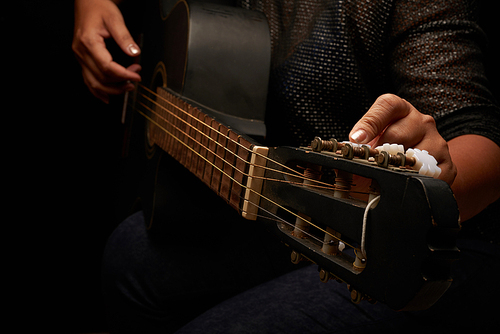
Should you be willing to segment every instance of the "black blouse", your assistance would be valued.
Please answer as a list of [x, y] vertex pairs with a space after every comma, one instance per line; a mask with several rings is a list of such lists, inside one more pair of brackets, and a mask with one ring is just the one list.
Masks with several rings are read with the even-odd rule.
[[307, 145], [316, 136], [346, 140], [352, 127], [367, 110], [380, 94], [394, 93], [412, 103], [420, 112], [434, 115], [439, 131], [446, 140], [465, 134], [479, 134], [491, 139], [500, 145], [500, 110], [489, 90], [483, 66], [481, 49], [485, 44], [485, 35], [476, 22], [476, 10], [470, 2], [461, 0], [437, 1], [354, 0], [344, 1], [308, 0], [292, 1], [240, 0], [240, 6], [264, 12], [269, 22], [272, 40], [272, 65], [269, 88], [267, 118], [269, 144], [284, 145]]

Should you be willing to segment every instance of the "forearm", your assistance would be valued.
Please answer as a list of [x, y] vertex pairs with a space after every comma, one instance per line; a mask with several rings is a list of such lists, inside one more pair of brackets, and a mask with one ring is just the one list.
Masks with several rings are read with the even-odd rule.
[[448, 143], [450, 154], [457, 169], [457, 175], [451, 187], [455, 195], [459, 208], [462, 222], [471, 218], [480, 212], [500, 197], [500, 148], [496, 143], [485, 137], [477, 135], [463, 135], [450, 140]]

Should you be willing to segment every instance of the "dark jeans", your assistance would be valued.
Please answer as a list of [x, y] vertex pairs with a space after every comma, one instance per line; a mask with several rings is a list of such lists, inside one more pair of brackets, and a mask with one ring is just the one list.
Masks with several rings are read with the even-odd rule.
[[171, 235], [166, 230], [163, 236], [152, 237], [146, 229], [142, 212], [136, 213], [124, 221], [112, 234], [107, 244], [103, 261], [103, 283], [105, 295], [108, 302], [110, 327], [117, 332], [145, 333], [158, 332], [164, 333], [174, 331], [204, 311], [230, 297], [296, 268], [290, 261], [290, 254], [287, 248], [255, 222], [248, 222], [230, 213], [226, 218], [222, 212], [214, 211], [220, 213], [218, 222], [207, 216], [200, 224], [194, 224], [191, 229], [185, 226], [173, 227]]
[[184, 326], [178, 333], [327, 333], [406, 332], [446, 333], [461, 329], [483, 329], [496, 328], [499, 323], [495, 306], [500, 295], [498, 285], [500, 256], [498, 245], [473, 241], [460, 240], [461, 258], [454, 267], [455, 282], [442, 299], [427, 312], [394, 312], [380, 303], [374, 305], [364, 302], [358, 305], [351, 303], [346, 285], [332, 281], [326, 284], [319, 281], [316, 265], [290, 266], [289, 252], [271, 236], [260, 230], [253, 222], [239, 221], [231, 226], [224, 226], [224, 231], [216, 227], [206, 239], [197, 239], [196, 234], [166, 236], [162, 239], [153, 239], [146, 231], [142, 213], [138, 212], [122, 223], [111, 236], [104, 257], [104, 289], [108, 301], [111, 332], [160, 333], [173, 332]]

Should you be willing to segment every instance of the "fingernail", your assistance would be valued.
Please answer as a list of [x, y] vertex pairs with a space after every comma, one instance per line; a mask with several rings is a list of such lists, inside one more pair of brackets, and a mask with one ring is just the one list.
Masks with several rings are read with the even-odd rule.
[[358, 130], [352, 134], [351, 137], [356, 143], [360, 143], [364, 142], [367, 136], [366, 132], [363, 130]]
[[128, 47], [129, 52], [133, 54], [131, 55], [135, 55], [139, 54], [139, 50], [140, 51], [136, 44], [130, 44]]

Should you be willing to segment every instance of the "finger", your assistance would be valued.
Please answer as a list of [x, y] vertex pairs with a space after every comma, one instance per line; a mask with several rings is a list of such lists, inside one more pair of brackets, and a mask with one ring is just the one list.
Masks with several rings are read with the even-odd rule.
[[371, 141], [381, 134], [386, 128], [388, 126], [396, 121], [405, 117], [412, 111], [413, 106], [405, 100], [391, 94], [386, 94], [379, 97], [372, 106], [360, 120], [355, 125], [351, 131], [349, 136], [351, 141], [359, 143], [365, 144]]
[[134, 88], [133, 84], [129, 83], [125, 83], [121, 85], [116, 87], [108, 86], [101, 86], [103, 87], [94, 86], [86, 81], [86, 83], [88, 86], [91, 93], [96, 97], [103, 101], [104, 103], [109, 104], [110, 96], [111, 95], [116, 95], [120, 94], [124, 92], [133, 90]]
[[80, 62], [82, 66], [87, 68], [93, 75], [93, 76], [103, 84], [121, 83], [127, 81], [141, 81], [141, 77], [138, 73], [141, 68], [139, 64], [135, 64], [126, 68], [112, 60], [111, 55], [107, 56], [102, 54], [99, 55], [95, 54], [95, 56], [88, 54], [84, 55]]
[[134, 72], [139, 74], [139, 73], [142, 69], [141, 65], [139, 64], [133, 64], [128, 67], [127, 66], [127, 70]]
[[134, 66], [127, 68], [113, 61], [109, 62], [111, 63], [106, 64], [104, 68], [102, 68], [102, 72], [103, 76], [101, 80], [106, 83], [121, 83], [125, 81], [141, 81], [141, 77], [138, 73], [137, 66]]
[[140, 81], [141, 78], [137, 70], [130, 70], [119, 64], [113, 61], [112, 56], [106, 47], [103, 36], [92, 34], [81, 36], [81, 43], [75, 43], [74, 50], [82, 66], [86, 66], [94, 75], [97, 79], [105, 84], [108, 83], [114, 83], [126, 81]]
[[101, 90], [99, 81], [95, 79], [95, 77], [89, 72], [87, 68], [83, 68], [82, 71], [82, 76], [85, 84], [88, 88], [91, 93], [97, 98], [101, 100], [108, 105], [109, 101], [109, 96], [103, 92]]
[[[426, 143], [431, 134], [438, 135], [434, 120], [431, 116], [422, 114], [415, 110], [411, 112], [404, 118], [399, 119], [390, 124], [383, 132], [380, 136], [377, 141], [378, 144], [389, 143], [398, 143], [402, 144], [407, 148], [419, 148], [419, 145], [431, 146], [433, 143]], [[422, 149], [428, 149], [427, 148], [421, 148]]]
[[112, 37], [121, 49], [128, 55], [132, 57], [138, 56], [141, 52], [140, 48], [134, 40], [126, 26], [122, 16], [120, 15], [116, 15], [114, 16], [110, 16], [105, 22], [106, 26]]
[[133, 83], [129, 82], [112, 83], [108, 84], [104, 84], [94, 76], [92, 72], [86, 68], [83, 68], [82, 73], [83, 78], [85, 83], [88, 87], [92, 94], [106, 103], [110, 102], [109, 101], [109, 95], [116, 95], [124, 93], [124, 92], [133, 90], [135, 87]]

